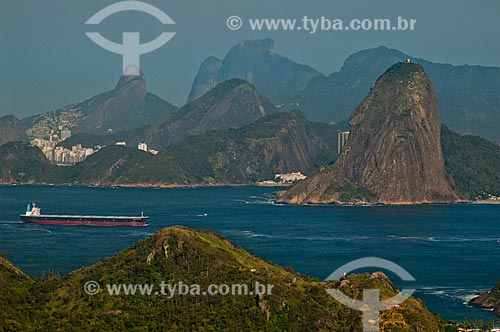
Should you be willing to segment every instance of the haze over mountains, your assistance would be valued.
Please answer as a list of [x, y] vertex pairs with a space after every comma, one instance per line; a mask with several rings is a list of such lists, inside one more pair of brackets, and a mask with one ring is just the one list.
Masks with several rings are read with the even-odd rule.
[[500, 143], [500, 68], [477, 66], [456, 66], [435, 63], [422, 59], [414, 58], [400, 51], [383, 47], [361, 51], [347, 58], [341, 70], [328, 76], [278, 55], [273, 51], [271, 41], [266, 39], [241, 43], [233, 48], [222, 61], [209, 57], [202, 65], [193, 83], [190, 95], [190, 99], [201, 94], [218, 82], [233, 78], [242, 78], [249, 81], [275, 104], [293, 105], [292, 108], [301, 110], [310, 121], [337, 122], [349, 118], [379, 76], [395, 63], [403, 61], [409, 57], [423, 66], [435, 86], [444, 124], [456, 131], [463, 134], [479, 135]]
[[[193, 101], [227, 80], [242, 79], [253, 85], [259, 93], [266, 97], [281, 110], [301, 110], [308, 120], [320, 122], [338, 122], [349, 118], [379, 76], [395, 63], [402, 61], [410, 56], [396, 50], [383, 47], [361, 51], [348, 57], [340, 71], [326, 76], [306, 65], [299, 64], [275, 52], [273, 39], [260, 39], [241, 42], [230, 50], [222, 61], [211, 56], [203, 62], [194, 80], [188, 100]], [[179, 125], [184, 128], [185, 124], [168, 124], [167, 115], [175, 111], [177, 107], [146, 91], [146, 78], [142, 75], [138, 77], [122, 77], [114, 89], [79, 103], [22, 120], [29, 136], [33, 137], [40, 133], [40, 128], [55, 127], [63, 121], [70, 124], [74, 133], [105, 135], [111, 128], [114, 133], [133, 130], [155, 124], [162, 132], [158, 136], [175, 135], [175, 130], [166, 127]], [[476, 66], [455, 66], [433, 63], [423, 59], [412, 59], [424, 67], [435, 87], [443, 123], [456, 132], [463, 134], [478, 135], [500, 143], [500, 92], [500, 68]], [[161, 138], [150, 131], [144, 137], [161, 148]], [[137, 132], [123, 137], [137, 137]], [[193, 127], [193, 133], [201, 133]]]
[[135, 129], [152, 123], [162, 118], [178, 108], [153, 94], [147, 92], [145, 78], [142, 72], [140, 76], [121, 76], [116, 86], [113, 90], [94, 96], [88, 100], [53, 111], [28, 118], [22, 121], [31, 133], [36, 134], [40, 130], [47, 128], [57, 129], [58, 124], [64, 124], [72, 128], [74, 133], [106, 134], [110, 129], [114, 132]]
[[[22, 123], [27, 124], [29, 138], [46, 136], [62, 125], [71, 127], [74, 135], [59, 144], [68, 148], [78, 144], [88, 147], [111, 145], [124, 140], [133, 149], [106, 148], [79, 165], [64, 170], [45, 161], [42, 154], [21, 145], [4, 145], [0, 174], [2, 183], [59, 183], [105, 185], [180, 185], [253, 184], [261, 180], [271, 180], [275, 173], [300, 171], [309, 175], [319, 166], [328, 167], [336, 158], [337, 131], [349, 129], [344, 120], [335, 125], [310, 121], [317, 118], [338, 120], [351, 116], [351, 108], [368, 93], [370, 102], [365, 102], [361, 107], [386, 120], [358, 127], [359, 114], [353, 117], [351, 143], [366, 154], [343, 160], [351, 165], [348, 177], [357, 196], [377, 197], [378, 202], [404, 202], [403, 196], [414, 202], [441, 201], [455, 201], [459, 195], [471, 199], [485, 198], [490, 194], [500, 194], [500, 171], [496, 166], [500, 158], [499, 146], [482, 139], [460, 135], [439, 125], [439, 104], [443, 110], [443, 120], [468, 132], [474, 123], [483, 135], [496, 134], [496, 118], [498, 68], [440, 65], [422, 60], [402, 68], [429, 68], [430, 74], [418, 80], [402, 75], [397, 83], [374, 87], [376, 73], [407, 57], [404, 53], [382, 47], [357, 53], [347, 59], [341, 71], [326, 77], [309, 67], [301, 65], [275, 53], [271, 39], [241, 42], [222, 61], [211, 59], [202, 67], [193, 84], [192, 97], [202, 95], [179, 109], [147, 92], [144, 75], [121, 77], [115, 89], [74, 105], [20, 121], [12, 117], [3, 118], [0, 124], [3, 142], [27, 140]], [[135, 149], [139, 142], [146, 142], [150, 148], [161, 150], [156, 158]], [[414, 181], [403, 186], [394, 183], [415, 174]], [[390, 156], [401, 159], [401, 163], [391, 168]], [[290, 107], [302, 109], [302, 113], [282, 113]], [[396, 197], [383, 197], [382, 190], [398, 193]], [[373, 165], [377, 167], [363, 170], [360, 165]], [[320, 181], [325, 185], [331, 180], [327, 176]], [[402, 92], [400, 96], [391, 96], [393, 90]], [[446, 172], [453, 175], [455, 182], [447, 178]], [[460, 118], [460, 112], [474, 115]], [[395, 173], [392, 179], [383, 172]], [[275, 107], [273, 99], [283, 102]], [[408, 94], [406, 88], [419, 93]], [[251, 82], [230, 76], [244, 77]], [[432, 152], [422, 147], [433, 147]], [[418, 186], [425, 183], [421, 192]], [[411, 119], [408, 123], [398, 120]], [[376, 146], [380, 139], [385, 142]]]
[[211, 56], [203, 62], [195, 79], [187, 102], [194, 100], [213, 88], [219, 83], [236, 78], [245, 80], [257, 87], [261, 93], [268, 97], [276, 104], [293, 102], [297, 100], [299, 94], [313, 78], [323, 75], [309, 66], [298, 64], [275, 52], [273, 39], [261, 39], [259, 40], [242, 41], [231, 49], [222, 61]]

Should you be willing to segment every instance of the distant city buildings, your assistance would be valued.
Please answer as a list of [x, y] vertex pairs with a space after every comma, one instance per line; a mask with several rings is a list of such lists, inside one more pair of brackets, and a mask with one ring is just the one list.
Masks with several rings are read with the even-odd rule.
[[[59, 137], [62, 141], [70, 133], [70, 129], [76, 127], [81, 121], [83, 115], [80, 107], [74, 106], [69, 106], [57, 111], [53, 111], [48, 113], [36, 116], [33, 121], [34, 125], [27, 130], [27, 135], [33, 139], [45, 138], [54, 133], [59, 131], [60, 135]], [[64, 133], [61, 132], [67, 130], [69, 131]]]
[[58, 141], [39, 139], [35, 139], [31, 141], [32, 145], [40, 148], [49, 161], [56, 164], [64, 165], [68, 165], [75, 164], [84, 160], [89, 156], [97, 151], [91, 148], [85, 148], [78, 144], [72, 147], [71, 150], [58, 145], [57, 147]]
[[137, 149], [138, 147], [138, 150], [151, 153], [152, 155], [156, 155], [160, 152], [159, 151], [152, 149], [148, 149], [148, 147], [147, 143], [139, 143]]
[[338, 132], [338, 154], [340, 155], [342, 151], [344, 146], [349, 138], [350, 132], [346, 131], [344, 132]]
[[138, 150], [139, 150], [143, 151], [148, 152], [148, 147], [147, 143], [139, 143], [138, 146]]
[[39, 148], [50, 162], [61, 165], [68, 165], [75, 164], [84, 160], [89, 156], [95, 153], [99, 149], [85, 148], [78, 144], [69, 149], [58, 145], [58, 144], [71, 136], [71, 130], [67, 129], [62, 125], [58, 125], [55, 133], [53, 129], [48, 133], [40, 137], [36, 137], [31, 140], [31, 145]]

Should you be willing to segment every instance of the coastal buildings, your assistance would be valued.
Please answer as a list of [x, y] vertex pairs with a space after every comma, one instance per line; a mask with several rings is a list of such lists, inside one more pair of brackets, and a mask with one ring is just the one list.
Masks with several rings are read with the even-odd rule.
[[139, 143], [137, 149], [142, 151], [151, 153], [152, 155], [156, 155], [160, 152], [159, 151], [152, 149], [148, 149], [148, 144], [146, 143]]
[[139, 143], [138, 146], [138, 150], [139, 150], [143, 151], [148, 152], [148, 147], [147, 143]]
[[99, 149], [87, 148], [83, 147], [79, 144], [75, 145], [70, 149], [58, 145], [58, 144], [71, 136], [71, 130], [65, 128], [64, 126], [60, 125], [57, 131], [52, 130], [47, 135], [35, 138], [31, 140], [31, 145], [39, 148], [50, 162], [60, 165], [70, 165], [75, 164], [84, 160], [89, 156], [95, 153]]
[[302, 180], [307, 178], [305, 175], [300, 172], [294, 172], [292, 173], [280, 174], [276, 174], [275, 176], [275, 180], [276, 182], [287, 183], [292, 183], [296, 181]]
[[350, 132], [346, 131], [342, 132], [338, 132], [338, 151], [337, 151], [340, 156], [341, 153], [343, 148], [347, 141], [350, 134]]
[[95, 153], [94, 149], [90, 148], [84, 148], [80, 144], [73, 146], [71, 150], [59, 146], [45, 154], [47, 157], [53, 163], [65, 165], [69, 164], [69, 165], [78, 163], [83, 161], [89, 156]]
[[75, 164], [84, 160], [89, 156], [96, 152], [96, 150], [89, 148], [85, 148], [78, 144], [69, 149], [57, 145], [60, 141], [52, 140], [52, 135], [49, 140], [41, 139], [38, 138], [31, 141], [31, 144], [41, 149], [47, 159], [53, 163], [63, 165], [68, 165]]

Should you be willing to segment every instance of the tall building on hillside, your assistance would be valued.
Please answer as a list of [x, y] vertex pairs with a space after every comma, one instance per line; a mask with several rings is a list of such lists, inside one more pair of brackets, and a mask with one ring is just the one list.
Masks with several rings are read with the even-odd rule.
[[350, 132], [346, 131], [344, 132], [338, 132], [338, 154], [340, 155], [344, 146], [346, 143], [350, 134]]

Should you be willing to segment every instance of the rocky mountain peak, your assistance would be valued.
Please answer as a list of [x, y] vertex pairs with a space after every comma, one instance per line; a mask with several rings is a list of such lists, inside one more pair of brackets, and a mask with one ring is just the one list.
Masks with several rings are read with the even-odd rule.
[[[333, 166], [328, 167], [303, 183], [296, 186], [284, 195], [286, 201], [297, 203], [312, 201], [320, 203], [349, 202], [353, 200], [392, 204], [402, 204], [457, 201], [459, 196], [454, 189], [453, 179], [446, 171], [442, 154], [440, 134], [441, 126], [438, 103], [433, 86], [421, 65], [410, 63], [397, 63], [379, 78], [367, 96], [354, 113], [350, 120], [351, 134], [341, 156]], [[315, 183], [320, 186], [312, 186], [306, 182]]]
[[252, 48], [260, 48], [269, 50], [274, 51], [274, 40], [269, 38], [268, 38], [263, 39], [251, 40], [240, 41], [238, 45], [239, 47]]
[[121, 89], [133, 85], [137, 87], [139, 87], [146, 92], [146, 81], [144, 73], [141, 70], [140, 75], [121, 75], [117, 84], [115, 87], [115, 90]]
[[27, 141], [26, 129], [23, 125], [21, 121], [12, 115], [8, 115], [0, 118], [0, 145], [10, 142], [15, 141]]

